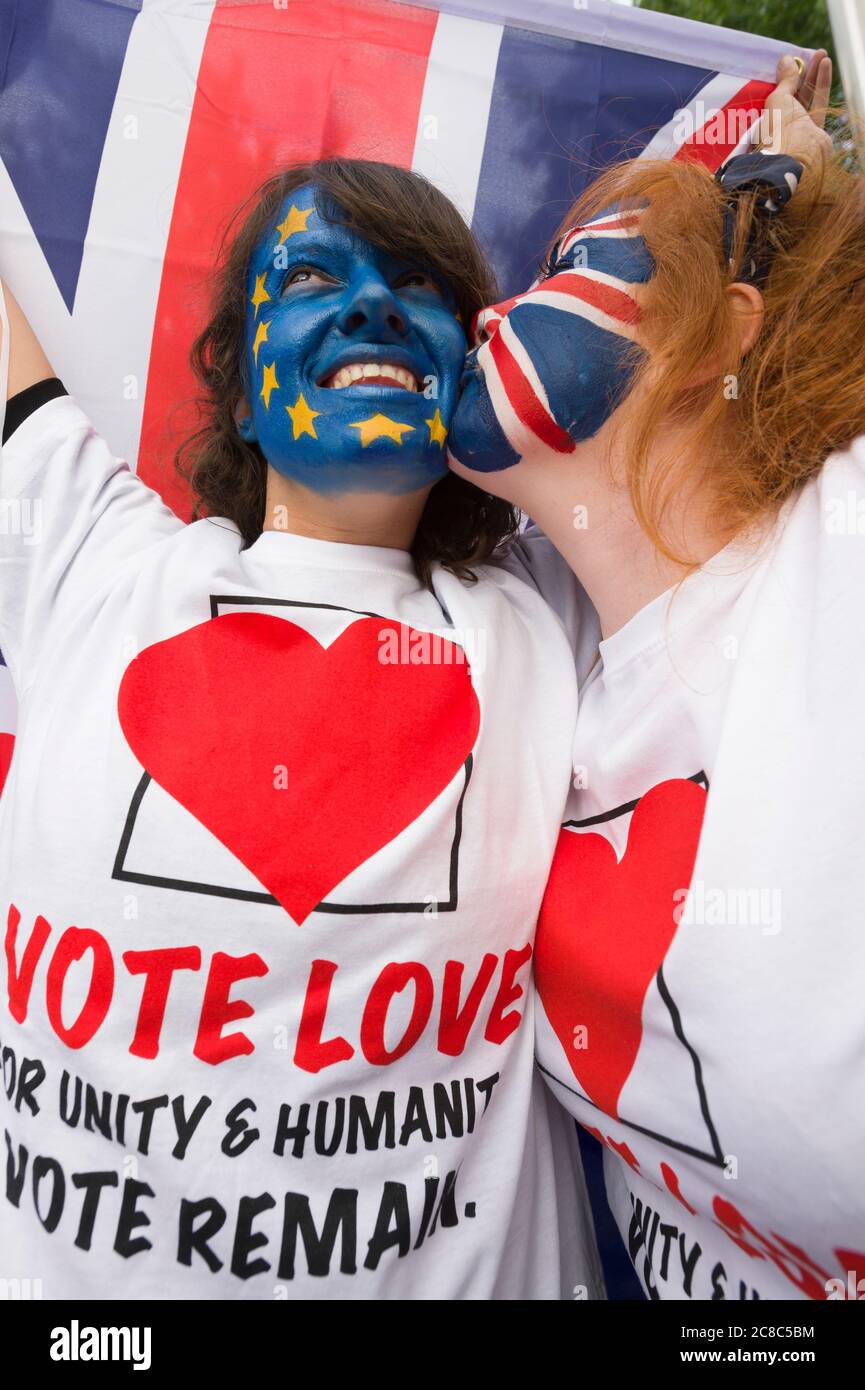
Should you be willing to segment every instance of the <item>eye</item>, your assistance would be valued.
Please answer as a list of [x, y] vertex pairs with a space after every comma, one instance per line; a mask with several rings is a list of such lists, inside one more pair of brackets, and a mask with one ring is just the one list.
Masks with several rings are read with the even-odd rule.
[[399, 277], [394, 284], [394, 288], [401, 289], [419, 289], [432, 292], [441, 298], [441, 289], [431, 274], [421, 270], [408, 271]]
[[561, 238], [545, 256], [539, 269], [538, 276], [538, 280], [542, 280], [552, 274], [559, 264], [559, 250], [562, 244]]
[[286, 274], [279, 293], [284, 294], [290, 289], [296, 286], [329, 285], [336, 283], [333, 278], [313, 265], [298, 265], [290, 269]]

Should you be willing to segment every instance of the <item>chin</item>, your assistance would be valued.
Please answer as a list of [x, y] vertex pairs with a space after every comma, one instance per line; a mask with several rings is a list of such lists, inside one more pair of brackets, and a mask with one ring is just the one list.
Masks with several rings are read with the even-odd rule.
[[448, 462], [452, 471], [490, 492], [498, 491], [493, 484], [494, 476], [515, 466], [522, 460], [505, 437], [497, 418], [483, 377], [473, 373], [466, 381], [451, 422], [448, 438]]
[[514, 467], [489, 469], [485, 470], [467, 467], [448, 450], [447, 462], [450, 472], [487, 494], [512, 502], [512, 482], [514, 478]]
[[331, 459], [324, 465], [317, 459], [307, 464], [302, 463], [295, 457], [291, 459], [270, 459], [270, 466], [284, 478], [324, 497], [334, 498], [358, 494], [383, 494], [391, 496], [405, 495], [429, 488], [448, 474], [445, 456], [439, 452], [435, 457], [406, 459], [395, 455], [392, 451], [378, 455], [366, 451]]
[[482, 471], [466, 467], [448, 448], [447, 465], [450, 472], [486, 490], [485, 485], [486, 474]]

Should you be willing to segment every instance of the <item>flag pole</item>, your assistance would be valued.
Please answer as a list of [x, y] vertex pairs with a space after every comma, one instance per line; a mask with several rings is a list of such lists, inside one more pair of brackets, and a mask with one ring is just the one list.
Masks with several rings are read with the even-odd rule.
[[865, 122], [865, 0], [828, 0], [828, 8], [845, 96], [852, 113], [856, 118], [861, 127]]

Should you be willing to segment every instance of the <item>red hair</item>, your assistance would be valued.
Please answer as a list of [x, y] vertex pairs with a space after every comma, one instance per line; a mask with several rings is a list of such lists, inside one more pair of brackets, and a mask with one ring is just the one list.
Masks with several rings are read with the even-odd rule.
[[[754, 195], [743, 195], [738, 213], [732, 269], [726, 262], [723, 247], [723, 189], [701, 164], [638, 160], [619, 165], [601, 176], [585, 193], [563, 225], [585, 222], [604, 207], [632, 200], [648, 204], [641, 224], [657, 270], [643, 292], [643, 345], [650, 350], [633, 383], [644, 385], [628, 438], [627, 480], [636, 514], [657, 547], [673, 555], [662, 529], [665, 512], [680, 478], [681, 434], [677, 458], [663, 458], [663, 435], [672, 422], [685, 430], [687, 468], [697, 459], [708, 460], [704, 483], [721, 527], [733, 534], [778, 508], [793, 491], [819, 471], [827, 456], [865, 433], [865, 181], [830, 159], [821, 170], [806, 170], [795, 195], [780, 214], [770, 218], [753, 211]], [[753, 225], [768, 246], [771, 267], [764, 287], [764, 322], [754, 345], [743, 355], [727, 287], [736, 280], [749, 228]], [[701, 361], [720, 365], [716, 374], [698, 387], [690, 384]]]

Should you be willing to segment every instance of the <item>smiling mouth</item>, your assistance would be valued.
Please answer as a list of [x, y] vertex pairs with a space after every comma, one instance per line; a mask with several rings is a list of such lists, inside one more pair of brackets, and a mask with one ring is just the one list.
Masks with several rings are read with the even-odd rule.
[[336, 390], [359, 386], [364, 387], [394, 387], [416, 394], [422, 389], [420, 380], [412, 371], [399, 365], [382, 362], [360, 361], [345, 365], [323, 377], [318, 383], [320, 387]]

